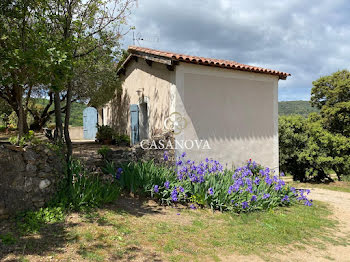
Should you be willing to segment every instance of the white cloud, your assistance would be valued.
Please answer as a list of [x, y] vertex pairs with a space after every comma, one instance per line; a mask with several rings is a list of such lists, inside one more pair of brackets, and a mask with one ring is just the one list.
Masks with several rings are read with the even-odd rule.
[[[175, 0], [139, 0], [139, 7], [134, 10], [130, 23], [136, 26], [136, 31], [147, 37], [159, 36], [160, 42], [140, 41], [140, 45], [153, 48], [196, 55], [234, 60], [238, 62], [262, 66], [291, 73], [292, 77], [285, 81], [280, 81], [280, 100], [303, 99], [309, 99], [312, 81], [323, 75], [329, 74], [339, 69], [349, 68], [350, 54], [350, 21], [348, 17], [350, 10], [350, 4], [345, 0], [284, 0], [276, 1], [244, 0]], [[124, 46], [132, 44], [132, 38], [130, 34], [125, 40]]]

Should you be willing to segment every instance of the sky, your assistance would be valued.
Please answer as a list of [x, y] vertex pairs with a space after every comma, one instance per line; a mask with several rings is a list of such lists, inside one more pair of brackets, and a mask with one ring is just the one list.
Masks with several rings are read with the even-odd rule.
[[[192, 55], [231, 60], [241, 63], [273, 69], [291, 73], [291, 77], [279, 81], [279, 101], [298, 100], [309, 100], [313, 81], [321, 77], [342, 69], [350, 69], [349, 63], [350, 59], [350, 0], [344, 0], [242, 0], [138, 0], [138, 6], [133, 9], [128, 24], [135, 26], [135, 35], [144, 37], [145, 41], [136, 41], [135, 45]], [[124, 38], [123, 48], [133, 44], [132, 32]]]

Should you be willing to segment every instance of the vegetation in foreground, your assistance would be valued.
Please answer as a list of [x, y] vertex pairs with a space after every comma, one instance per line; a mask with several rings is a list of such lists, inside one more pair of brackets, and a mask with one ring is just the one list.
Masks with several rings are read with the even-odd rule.
[[307, 119], [301, 116], [282, 116], [279, 120], [279, 132], [280, 170], [292, 175], [294, 180], [303, 182], [310, 181], [323, 182], [332, 180], [329, 175], [332, 170], [337, 176], [339, 181], [350, 175], [350, 95], [349, 91], [350, 83], [350, 73], [347, 69], [333, 73], [331, 76], [324, 76], [313, 82], [313, 87], [311, 93], [311, 105], [321, 111], [309, 115]]
[[[207, 159], [199, 164], [186, 158], [186, 154], [184, 153], [178, 159], [176, 163], [176, 168], [159, 167], [150, 162], [131, 163], [123, 166], [117, 169], [111, 164], [107, 163], [107, 167], [104, 171], [109, 174], [115, 176], [122, 189], [126, 191], [151, 197], [159, 200], [162, 204], [171, 205], [178, 203], [190, 204], [190, 208], [207, 207], [215, 210], [236, 212], [237, 213], [271, 209], [280, 206], [288, 206], [294, 204], [299, 201], [309, 206], [312, 205], [312, 200], [307, 199], [308, 190], [298, 190], [289, 186], [272, 171], [268, 168], [264, 168], [254, 161], [250, 160], [243, 166], [234, 170], [226, 170], [217, 160]], [[167, 151], [164, 155], [164, 161], [168, 160]]]
[[64, 222], [48, 223], [35, 234], [25, 235], [18, 235], [14, 226], [1, 237], [6, 246], [0, 253], [0, 257], [17, 258], [27, 259], [33, 261], [44, 259], [49, 256], [53, 259], [62, 260], [68, 259], [94, 261], [119, 260], [126, 261], [139, 258], [152, 260], [161, 259], [172, 261], [189, 261], [208, 258], [219, 261], [223, 257], [237, 253], [246, 255], [255, 254], [264, 258], [268, 258], [269, 254], [288, 248], [287, 250], [305, 248], [308, 244], [322, 248], [326, 243], [339, 244], [350, 244], [345, 240], [334, 237], [332, 231], [336, 224], [328, 218], [329, 212], [325, 205], [317, 202], [311, 208], [300, 204], [289, 207], [284, 207], [264, 212], [244, 213], [240, 214], [213, 212], [207, 209], [161, 208], [155, 202], [126, 198], [119, 200], [117, 204], [86, 213], [73, 213]]

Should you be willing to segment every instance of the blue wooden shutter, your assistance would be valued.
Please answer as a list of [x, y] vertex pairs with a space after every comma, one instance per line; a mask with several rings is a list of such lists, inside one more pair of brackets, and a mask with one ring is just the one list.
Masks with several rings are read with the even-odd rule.
[[139, 110], [138, 105], [134, 104], [130, 105], [131, 129], [131, 140], [132, 144], [135, 144], [139, 142]]

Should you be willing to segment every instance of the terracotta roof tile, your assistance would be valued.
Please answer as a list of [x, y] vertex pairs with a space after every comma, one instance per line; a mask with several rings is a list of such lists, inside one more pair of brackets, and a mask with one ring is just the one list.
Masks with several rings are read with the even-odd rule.
[[196, 56], [187, 55], [164, 51], [141, 47], [135, 46], [129, 46], [128, 51], [133, 54], [138, 53], [142, 53], [159, 56], [164, 58], [168, 58], [176, 61], [197, 64], [225, 68], [237, 70], [245, 71], [275, 75], [279, 76], [280, 79], [285, 79], [292, 74], [290, 74], [285, 72], [253, 66], [242, 64], [234, 61], [218, 59], [208, 58]]

